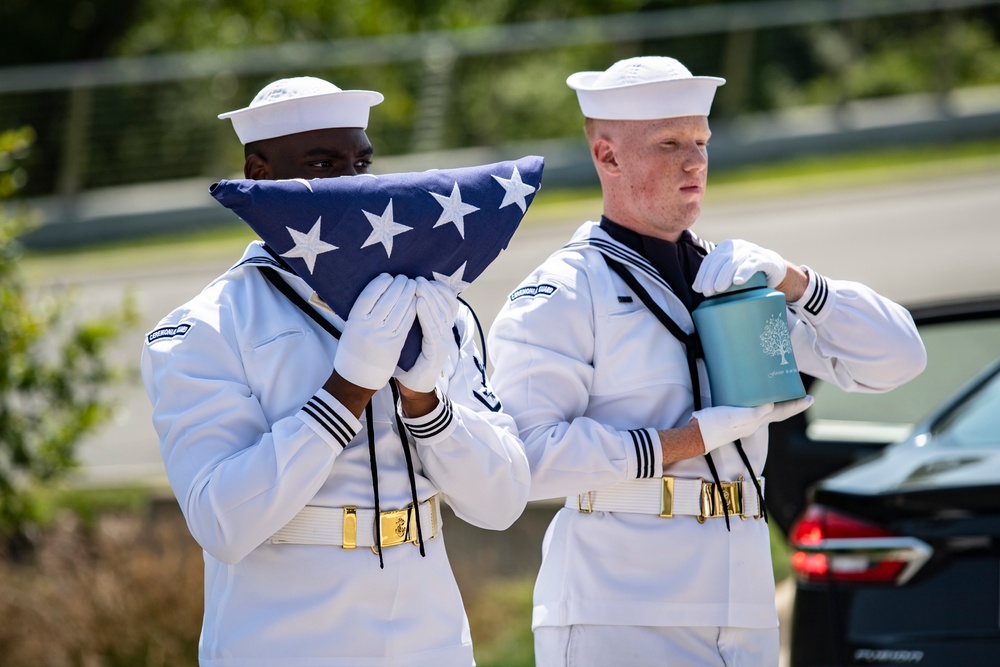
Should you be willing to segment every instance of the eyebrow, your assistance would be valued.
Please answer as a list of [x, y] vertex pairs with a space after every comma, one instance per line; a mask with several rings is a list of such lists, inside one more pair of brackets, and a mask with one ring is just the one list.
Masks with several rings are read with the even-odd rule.
[[703, 136], [700, 132], [691, 132], [676, 130], [658, 130], [652, 135], [658, 140], [672, 139], [680, 137], [683, 135], [699, 135], [695, 138], [702, 138], [709, 139], [712, 135], [712, 131], [706, 131]]
[[[316, 147], [306, 151], [302, 156], [306, 158], [325, 157], [347, 158], [347, 154], [343, 151], [339, 149], [320, 147]], [[369, 146], [359, 152], [357, 156], [364, 157], [370, 156], [374, 154], [374, 149]]]
[[344, 152], [336, 149], [321, 147], [315, 147], [304, 152], [303, 155], [307, 157], [336, 156], [340, 157], [344, 156]]

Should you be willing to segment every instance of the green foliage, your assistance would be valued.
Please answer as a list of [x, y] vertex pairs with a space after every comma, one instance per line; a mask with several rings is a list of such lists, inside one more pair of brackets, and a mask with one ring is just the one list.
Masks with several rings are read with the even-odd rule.
[[120, 54], [138, 54], [261, 45], [467, 28], [544, 19], [554, 19], [635, 11], [647, 4], [641, 0], [549, 0], [545, 2], [525, 3], [512, 0], [427, 0], [417, 3], [402, 3], [391, 0], [345, 0], [335, 3], [322, 0], [146, 0], [135, 3], [140, 6], [136, 22], [119, 46]]
[[4, 0], [0, 5], [0, 63], [11, 65], [97, 59], [108, 55], [109, 50], [133, 25], [138, 4], [133, 0], [63, 0], [59, 2], [39, 2], [32, 0]]
[[108, 514], [131, 514], [139, 517], [147, 513], [156, 493], [148, 488], [135, 486], [113, 487], [106, 488], [102, 487], [90, 488], [39, 488], [32, 495], [31, 499], [33, 511], [40, 524], [49, 525], [58, 521], [59, 515], [68, 511], [80, 521], [82, 526], [92, 528], [96, 526], [101, 516]]
[[794, 82], [787, 72], [770, 71], [782, 83], [775, 87], [775, 101], [778, 106], [798, 104], [828, 104], [846, 100], [943, 91], [955, 86], [974, 86], [1000, 83], [1000, 47], [990, 25], [979, 19], [960, 20], [954, 16], [942, 21], [939, 16], [925, 15], [902, 21], [892, 29], [883, 22], [873, 21], [858, 26], [815, 26], [809, 29], [809, 57], [820, 67], [809, 79]]
[[[952, 88], [1000, 84], [1000, 16], [994, 7], [957, 8], [760, 29], [652, 38], [621, 33], [609, 44], [588, 41], [575, 45], [544, 41], [535, 51], [486, 51], [449, 58], [447, 39], [438, 44], [439, 33], [537, 21], [650, 13], [650, 20], [664, 20], [660, 11], [709, 5], [752, 4], [746, 0], [542, 0], [531, 4], [509, 0], [429, 0], [415, 4], [386, 0], [68, 0], [64, 8], [37, 6], [25, 0], [0, 2], [0, 64], [200, 52], [211, 66], [221, 51], [264, 66], [250, 73], [233, 72], [220, 57], [217, 66], [190, 79], [139, 81], [103, 87], [10, 93], [0, 105], [0, 127], [28, 122], [38, 130], [33, 177], [25, 196], [197, 177], [212, 180], [240, 173], [244, 157], [228, 123], [217, 120], [218, 113], [245, 106], [264, 84], [281, 77], [307, 75], [324, 77], [343, 87], [380, 90], [386, 99], [372, 114], [369, 130], [379, 156], [579, 137], [581, 120], [574, 94], [564, 84], [572, 71], [602, 69], [617, 59], [644, 54], [668, 54], [679, 58], [695, 72], [727, 77], [712, 114], [715, 120], [803, 105], [828, 105], [859, 99], [915, 93], [939, 94]], [[399, 60], [333, 65], [358, 39], [417, 34], [420, 40]], [[268, 65], [266, 46], [293, 53], [305, 43], [330, 45], [325, 64]], [[71, 134], [81, 149], [71, 151], [65, 144]]]
[[534, 574], [525, 577], [509, 578], [492, 578], [484, 582], [480, 588], [468, 595], [467, 609], [477, 665], [481, 667], [531, 667], [535, 664], [533, 638], [531, 629], [532, 597]]
[[[75, 464], [75, 444], [107, 420], [113, 405], [107, 395], [107, 386], [120, 378], [119, 370], [109, 364], [104, 354], [124, 327], [135, 321], [136, 312], [128, 299], [117, 313], [92, 319], [71, 321], [68, 296], [51, 295], [39, 299], [28, 291], [18, 272], [19, 248], [17, 239], [36, 223], [24, 206], [8, 201], [0, 210], [0, 535], [16, 535], [37, 515], [30, 494], [33, 485], [57, 483]], [[30, 127], [0, 133], [0, 199], [12, 200], [27, 180], [22, 164], [35, 137]]]
[[565, 84], [566, 75], [580, 62], [573, 52], [539, 52], [516, 57], [469, 59], [458, 68], [455, 78], [461, 83], [453, 87], [454, 103], [448, 120], [449, 134], [446, 141], [450, 145], [501, 145], [505, 143], [545, 138], [582, 136], [583, 122], [575, 95]]

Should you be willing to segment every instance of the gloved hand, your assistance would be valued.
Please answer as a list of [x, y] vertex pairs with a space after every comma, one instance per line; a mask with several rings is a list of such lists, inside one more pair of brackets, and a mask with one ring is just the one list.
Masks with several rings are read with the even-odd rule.
[[697, 421], [707, 453], [723, 445], [748, 436], [764, 425], [773, 422], [782, 421], [805, 410], [812, 405], [814, 399], [810, 394], [802, 398], [776, 403], [770, 403], [752, 408], [720, 406], [706, 408], [694, 412], [691, 419]]
[[416, 317], [415, 293], [416, 283], [404, 276], [393, 277], [387, 274], [381, 274], [371, 281], [360, 294], [352, 307], [339, 342], [333, 366], [339, 375], [349, 382], [368, 389], [377, 390], [385, 386], [396, 367], [405, 339]]
[[787, 269], [786, 261], [777, 253], [743, 240], [724, 240], [706, 256], [692, 285], [693, 289], [707, 296], [711, 296], [726, 289], [732, 285], [741, 285], [747, 282], [757, 271], [765, 272], [768, 287], [774, 288], [784, 280]]
[[397, 368], [393, 375], [403, 386], [414, 391], [429, 392], [433, 390], [454, 345], [452, 330], [459, 307], [457, 296], [443, 283], [416, 277], [416, 313], [422, 332], [421, 351], [414, 365], [407, 371]]

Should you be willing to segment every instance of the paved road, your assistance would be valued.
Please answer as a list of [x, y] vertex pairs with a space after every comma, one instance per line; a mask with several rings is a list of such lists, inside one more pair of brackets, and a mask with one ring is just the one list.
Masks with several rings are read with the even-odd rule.
[[[696, 230], [713, 241], [733, 237], [750, 239], [832, 277], [849, 277], [866, 283], [904, 303], [941, 299], [955, 293], [982, 293], [1000, 287], [1000, 266], [996, 259], [1000, 244], [1000, 169], [955, 176], [947, 174], [908, 183], [776, 196], [761, 194], [762, 185], [743, 193], [737, 186], [711, 191]], [[120, 299], [124, 286], [131, 287], [143, 311], [142, 331], [150, 330], [160, 316], [198, 291], [239, 257], [242, 247], [232, 247], [213, 256], [173, 257], [168, 263], [82, 274], [69, 265], [51, 280], [78, 285], [81, 302], [96, 310]], [[85, 482], [100, 483], [134, 480], [162, 482], [162, 470], [150, 421], [150, 410], [142, 387], [136, 384], [129, 392], [114, 424], [81, 445]], [[600, 214], [598, 201], [567, 205], [555, 221], [539, 221], [530, 214], [505, 253], [464, 294], [488, 328], [506, 295], [524, 275], [567, 239], [580, 220]], [[123, 344], [119, 352], [124, 362], [136, 369], [140, 345], [137, 339], [134, 346]]]

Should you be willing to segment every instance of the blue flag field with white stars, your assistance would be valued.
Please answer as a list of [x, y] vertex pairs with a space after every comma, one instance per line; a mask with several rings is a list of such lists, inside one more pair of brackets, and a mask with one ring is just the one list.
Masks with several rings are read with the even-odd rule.
[[[381, 273], [439, 280], [459, 294], [489, 266], [509, 243], [541, 184], [544, 159], [536, 155], [519, 159], [472, 167], [377, 175], [370, 174], [311, 180], [221, 180], [210, 188], [211, 195], [247, 223], [270, 248], [282, 257], [344, 321], [363, 287]], [[420, 353], [420, 330], [416, 326], [407, 339], [399, 365], [408, 370]]]

